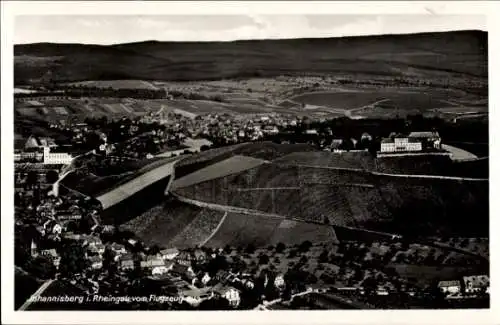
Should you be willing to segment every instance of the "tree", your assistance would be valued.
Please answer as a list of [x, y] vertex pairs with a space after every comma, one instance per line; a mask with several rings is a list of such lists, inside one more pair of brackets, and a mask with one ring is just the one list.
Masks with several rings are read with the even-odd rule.
[[31, 262], [29, 266], [30, 271], [31, 271], [39, 277], [45, 279], [49, 279], [54, 277], [56, 272], [56, 268], [53, 263], [52, 261], [45, 257], [38, 257], [31, 261]]
[[225, 254], [230, 254], [232, 252], [232, 248], [227, 244], [227, 246], [226, 244], [223, 250]]
[[103, 254], [103, 268], [108, 271], [108, 274], [113, 275], [115, 274], [117, 270], [117, 266], [114, 260], [115, 256], [115, 253], [108, 247], [107, 246]]
[[158, 245], [152, 245], [149, 249], [148, 254], [151, 255], [155, 255], [159, 253], [160, 251], [160, 249]]
[[269, 263], [269, 257], [265, 254], [264, 254], [259, 257], [259, 265], [265, 265]]
[[59, 177], [58, 173], [54, 170], [51, 170], [47, 172], [45, 178], [47, 183], [49, 184], [53, 184], [57, 181]]
[[70, 277], [80, 273], [88, 268], [90, 263], [85, 256], [85, 250], [80, 244], [72, 243], [68, 245], [61, 245], [62, 249], [61, 251], [60, 272], [63, 276]]
[[38, 182], [38, 173], [35, 171], [31, 170], [27, 173], [27, 177], [26, 181], [27, 185], [36, 185]]
[[329, 254], [327, 250], [325, 248], [320, 255], [318, 259], [318, 262], [321, 263], [326, 263], [328, 262], [328, 258]]
[[275, 250], [276, 250], [277, 253], [281, 253], [285, 250], [286, 246], [283, 243], [279, 242], [276, 246]]
[[254, 245], [252, 244], [248, 244], [246, 248], [245, 252], [249, 254], [253, 254], [254, 253], [256, 249]]
[[368, 277], [363, 281], [362, 286], [364, 289], [366, 294], [369, 295], [373, 295], [375, 292], [377, 288], [377, 282], [374, 277]]
[[308, 250], [312, 247], [312, 243], [310, 241], [306, 240], [307, 241], [303, 241], [299, 246], [299, 251], [301, 252], [305, 252], [310, 251]]
[[289, 258], [295, 258], [297, 255], [297, 250], [295, 249], [291, 250], [290, 251], [288, 257]]

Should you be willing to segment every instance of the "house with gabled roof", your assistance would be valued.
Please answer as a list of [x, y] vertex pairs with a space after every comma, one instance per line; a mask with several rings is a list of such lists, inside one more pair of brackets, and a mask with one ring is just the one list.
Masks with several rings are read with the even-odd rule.
[[489, 293], [490, 287], [490, 281], [489, 276], [485, 275], [474, 275], [472, 276], [465, 276], [463, 277], [465, 293], [475, 293], [482, 292]]
[[240, 291], [235, 288], [231, 286], [225, 286], [221, 284], [215, 285], [212, 289], [215, 295], [225, 299], [228, 301], [230, 306], [234, 308], [238, 307], [241, 301], [240, 292]]
[[195, 274], [191, 266], [183, 265], [184, 264], [175, 263], [170, 271], [174, 274], [182, 277], [191, 281], [194, 276], [195, 278]]
[[127, 254], [120, 257], [120, 268], [122, 271], [131, 270], [135, 268], [135, 265], [134, 260], [132, 254]]
[[176, 248], [169, 248], [161, 250], [160, 251], [159, 253], [161, 257], [165, 259], [172, 260], [179, 255], [179, 250]]
[[450, 280], [448, 281], [441, 281], [438, 283], [438, 287], [443, 294], [447, 295], [451, 295], [460, 293], [461, 287], [460, 281], [456, 280]]

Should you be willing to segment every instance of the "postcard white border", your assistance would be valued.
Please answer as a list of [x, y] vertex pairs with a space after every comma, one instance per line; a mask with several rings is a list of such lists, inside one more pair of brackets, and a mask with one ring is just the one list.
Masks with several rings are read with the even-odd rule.
[[489, 39], [490, 135], [490, 178], [490, 230], [499, 229], [497, 220], [500, 210], [499, 200], [494, 200], [498, 193], [499, 170], [493, 162], [498, 162], [497, 154], [500, 120], [495, 108], [499, 101], [500, 79], [499, 49], [500, 36], [499, 21], [500, 6], [497, 2], [477, 1], [384, 1], [342, 1], [337, 2], [315, 1], [267, 1], [238, 2], [234, 1], [208, 2], [112, 1], [2, 1], [1, 52], [1, 97], [2, 101], [1, 130], [1, 184], [2, 202], [1, 206], [2, 246], [2, 323], [13, 324], [76, 324], [105, 323], [110, 324], [129, 323], [150, 324], [156, 323], [177, 324], [323, 324], [470, 324], [500, 324], [499, 298], [499, 283], [494, 274], [500, 274], [497, 251], [499, 240], [494, 231], [490, 231], [491, 271], [492, 276], [491, 287], [491, 310], [407, 311], [332, 311], [214, 312], [68, 312], [14, 312], [13, 305], [13, 172], [13, 18], [17, 15], [108, 15], [167, 14], [171, 15], [186, 14], [371, 14], [470, 14], [487, 15]]

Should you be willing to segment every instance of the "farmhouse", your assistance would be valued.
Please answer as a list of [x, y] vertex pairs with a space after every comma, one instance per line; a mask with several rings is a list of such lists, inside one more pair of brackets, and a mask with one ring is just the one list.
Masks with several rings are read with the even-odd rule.
[[457, 294], [460, 292], [461, 286], [460, 281], [456, 280], [451, 280], [453, 281], [441, 281], [438, 283], [438, 287], [441, 291], [443, 293], [446, 295], [450, 295]]

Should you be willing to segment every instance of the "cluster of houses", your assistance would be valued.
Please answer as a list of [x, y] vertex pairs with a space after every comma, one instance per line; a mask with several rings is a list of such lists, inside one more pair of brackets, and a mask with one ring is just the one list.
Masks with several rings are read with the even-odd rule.
[[16, 150], [14, 154], [14, 161], [17, 162], [26, 161], [39, 162], [48, 165], [70, 165], [74, 158], [72, 154], [68, 152], [68, 148], [57, 146], [52, 138], [31, 136], [26, 140], [26, 142], [23, 150]]
[[[217, 256], [216, 252], [209, 256], [202, 249], [197, 249], [191, 252], [185, 251], [180, 251], [175, 248], [170, 248], [159, 251], [156, 255], [143, 256], [139, 264], [136, 264], [132, 255], [127, 253], [118, 255], [119, 267], [122, 272], [130, 271], [139, 266], [149, 277], [156, 279], [167, 278], [171, 280], [177, 280], [179, 284], [179, 290], [178, 294], [184, 301], [193, 306], [198, 306], [201, 302], [218, 297], [226, 299], [231, 307], [237, 308], [241, 301], [241, 292], [244, 290], [252, 290], [254, 287], [254, 277], [250, 274], [221, 270], [216, 273], [211, 275], [206, 271], [193, 271], [193, 263], [200, 265]], [[279, 289], [283, 289], [285, 284], [283, 275], [263, 272], [262, 275], [266, 286], [268, 281], [273, 281], [274, 286]]]
[[447, 299], [472, 298], [476, 297], [479, 294], [490, 294], [490, 281], [489, 276], [485, 275], [473, 275], [469, 276], [465, 276], [460, 280], [439, 281], [438, 287], [442, 293], [446, 296]]
[[431, 131], [427, 132], [412, 132], [407, 135], [391, 133], [389, 137], [381, 140], [380, 153], [395, 153], [418, 152], [433, 150], [441, 150], [441, 139], [438, 132]]

